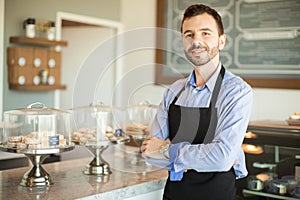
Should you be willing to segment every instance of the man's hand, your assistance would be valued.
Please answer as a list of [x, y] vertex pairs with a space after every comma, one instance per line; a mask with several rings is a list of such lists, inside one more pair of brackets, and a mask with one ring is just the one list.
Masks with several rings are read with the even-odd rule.
[[160, 150], [161, 146], [162, 146], [170, 142], [170, 140], [169, 139], [165, 140], [158, 139], [158, 138], [153, 136], [149, 136], [145, 141], [144, 139], [143, 145], [142, 143], [141, 149], [143, 157], [150, 157], [154, 158], [161, 159], [163, 158], [161, 154], [160, 155]]

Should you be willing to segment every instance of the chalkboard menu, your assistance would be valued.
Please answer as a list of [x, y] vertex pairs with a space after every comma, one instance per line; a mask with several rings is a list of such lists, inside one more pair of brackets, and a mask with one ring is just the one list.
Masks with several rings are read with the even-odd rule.
[[[221, 61], [228, 70], [243, 77], [264, 78], [285, 78], [299, 81], [300, 77], [300, 0], [201, 0], [200, 2], [207, 5], [217, 10], [222, 17], [225, 31], [227, 38], [225, 47], [221, 52]], [[199, 2], [191, 0], [163, 0], [163, 10], [158, 8], [158, 12], [163, 11], [163, 15], [157, 17], [163, 18], [160, 25], [168, 29], [179, 33], [177, 34], [165, 34], [164, 43], [167, 49], [171, 49], [164, 53], [161, 60], [168, 67], [161, 69], [160, 73], [155, 74], [166, 75], [170, 77], [178, 77], [179, 73], [185, 76], [191, 72], [192, 68], [191, 64], [186, 60], [182, 47], [180, 29], [183, 12], [189, 6]]]

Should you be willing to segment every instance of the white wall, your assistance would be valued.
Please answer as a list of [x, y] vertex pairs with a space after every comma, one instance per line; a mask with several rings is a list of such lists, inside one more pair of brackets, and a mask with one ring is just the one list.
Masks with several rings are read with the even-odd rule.
[[[128, 89], [129, 87], [124, 87], [125, 93], [129, 93], [123, 100], [123, 104], [136, 104], [142, 101], [146, 100], [153, 104], [159, 104], [160, 100], [161, 100], [164, 87], [154, 85], [154, 78], [155, 70], [154, 66], [155, 60], [155, 49], [150, 49], [146, 48], [138, 48], [131, 52], [123, 56], [123, 75], [134, 74], [135, 78], [129, 80], [133, 83], [131, 84], [144, 82], [142, 86], [141, 83], [138, 88]], [[133, 31], [140, 28], [152, 28], [156, 26], [156, 0], [149, 0], [145, 1], [135, 0], [121, 0], [121, 22], [124, 27], [124, 32], [129, 31]], [[156, 39], [154, 34], [148, 34], [144, 35], [137, 35], [136, 37], [142, 40], [148, 40], [146, 41], [155, 45]], [[136, 42], [134, 39], [130, 43]], [[139, 79], [143, 79], [142, 81]]]
[[294, 112], [300, 112], [300, 90], [295, 90], [273, 89], [268, 89], [254, 88], [254, 106], [252, 112], [251, 120], [263, 120], [267, 119], [278, 120], [285, 120]]
[[[254, 88], [254, 105], [251, 117], [251, 120], [261, 120], [265, 119], [280, 120], [286, 120], [290, 114], [296, 111], [300, 112], [300, 90], [267, 89]], [[143, 27], [152, 27], [156, 26], [156, 0], [149, 0], [145, 1], [135, 0], [121, 0], [121, 20], [124, 26], [127, 31]], [[146, 64], [155, 63], [155, 51], [147, 49], [140, 49], [125, 56], [124, 57], [124, 72], [128, 72], [135, 69], [137, 67]], [[127, 91], [132, 93], [128, 102], [137, 102], [146, 99], [155, 104], [159, 104], [164, 88], [159, 86], [148, 85], [142, 87], [138, 90], [134, 91]], [[154, 66], [152, 69], [141, 75], [149, 82], [154, 82]], [[143, 38], [146, 40], [152, 39], [154, 38]], [[139, 36], [143, 37], [143, 35]]]
[[[67, 85], [67, 89], [60, 92], [60, 109], [69, 109], [73, 107], [73, 94], [74, 86], [77, 76], [80, 71], [81, 67], [89, 67], [84, 65], [85, 60], [89, 58], [90, 53], [105, 41], [112, 37], [117, 31], [111, 28], [95, 27], [82, 26], [84, 27], [63, 27], [62, 32], [62, 39], [68, 41], [68, 46], [62, 50], [62, 78], [61, 76], [62, 83]], [[115, 71], [112, 67], [113, 71], [109, 71], [104, 78], [95, 83], [95, 85], [98, 84], [98, 89], [95, 93], [95, 98], [101, 101], [106, 104], [110, 104], [110, 99], [109, 99], [114, 83], [114, 75]], [[87, 95], [82, 94], [82, 96], [74, 97], [80, 100], [76, 102], [82, 106], [87, 106], [94, 100], [85, 98]], [[82, 83], [91, 81], [89, 75], [91, 75], [89, 72], [82, 77], [86, 80], [80, 82]], [[105, 51], [111, 51], [111, 54], [114, 54], [113, 47]], [[99, 70], [103, 68], [107, 66], [99, 66]], [[101, 58], [101, 55], [97, 56]], [[98, 73], [96, 72], [90, 72], [93, 73]]]

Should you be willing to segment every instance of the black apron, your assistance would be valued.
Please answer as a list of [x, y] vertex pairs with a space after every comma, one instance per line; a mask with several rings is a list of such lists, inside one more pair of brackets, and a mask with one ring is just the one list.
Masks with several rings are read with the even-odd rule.
[[[207, 108], [183, 107], [175, 104], [178, 98], [184, 89], [184, 86], [182, 89], [176, 96], [170, 105], [168, 114], [169, 132], [169, 136], [172, 144], [185, 141], [195, 144], [210, 143], [213, 139], [217, 123], [217, 110], [215, 106], [225, 71], [224, 67], [222, 66], [221, 70], [216, 82], [209, 107]], [[168, 178], [164, 191], [163, 200], [215, 200], [231, 200], [235, 199], [235, 175], [232, 167], [232, 169], [227, 172], [198, 172], [194, 170], [188, 170], [183, 175], [182, 181], [172, 181]]]

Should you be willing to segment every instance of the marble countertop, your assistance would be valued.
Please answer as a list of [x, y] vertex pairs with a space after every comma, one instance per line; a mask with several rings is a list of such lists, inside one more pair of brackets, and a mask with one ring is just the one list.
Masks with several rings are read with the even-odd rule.
[[108, 161], [112, 172], [109, 176], [105, 176], [87, 175], [83, 174], [86, 165], [92, 161], [93, 157], [89, 157], [78, 159], [62, 161], [48, 164], [42, 164], [43, 168], [49, 173], [54, 183], [54, 184], [47, 188], [32, 188], [21, 186], [19, 184], [23, 176], [31, 167], [25, 167], [0, 171], [0, 198], [3, 199], [56, 199], [54, 200], [61, 199], [88, 199], [86, 200], [100, 199], [119, 200], [132, 197], [161, 189], [164, 187], [167, 175], [165, 170], [156, 168], [145, 164], [143, 160], [134, 153], [123, 149], [110, 148], [106, 153], [103, 153], [103, 158]]

